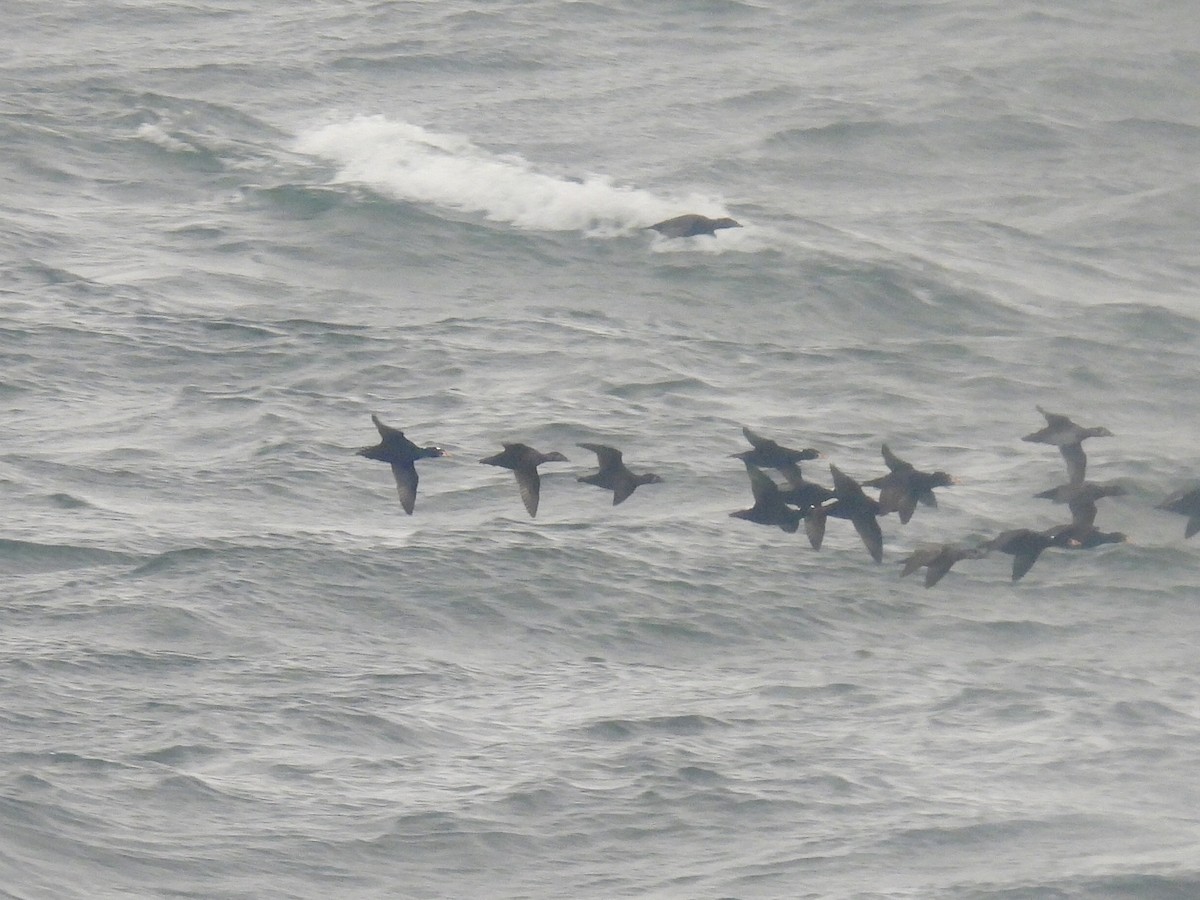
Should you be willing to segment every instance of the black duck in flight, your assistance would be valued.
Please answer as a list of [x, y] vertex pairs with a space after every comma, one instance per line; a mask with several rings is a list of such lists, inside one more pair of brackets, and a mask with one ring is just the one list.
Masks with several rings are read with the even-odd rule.
[[447, 454], [438, 446], [420, 447], [405, 437], [403, 432], [384, 424], [374, 413], [371, 417], [381, 437], [379, 444], [357, 450], [358, 455], [371, 459], [389, 463], [395, 479], [401, 504], [407, 514], [413, 515], [419, 478], [414, 463], [420, 459], [441, 457]]

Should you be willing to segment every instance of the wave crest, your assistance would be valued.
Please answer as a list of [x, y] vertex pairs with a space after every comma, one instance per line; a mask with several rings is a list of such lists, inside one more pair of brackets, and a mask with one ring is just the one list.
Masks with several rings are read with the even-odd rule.
[[494, 154], [462, 136], [435, 133], [413, 124], [391, 121], [382, 116], [360, 116], [348, 122], [327, 125], [299, 136], [298, 151], [328, 160], [339, 166], [336, 181], [361, 183], [396, 199], [480, 214], [492, 221], [505, 222], [522, 229], [549, 231], [578, 231], [607, 236], [621, 234], [685, 212], [722, 216], [729, 214], [718, 201], [705, 197], [663, 198], [644, 190], [617, 185], [608, 177], [593, 174], [577, 180], [541, 172], [517, 154]]

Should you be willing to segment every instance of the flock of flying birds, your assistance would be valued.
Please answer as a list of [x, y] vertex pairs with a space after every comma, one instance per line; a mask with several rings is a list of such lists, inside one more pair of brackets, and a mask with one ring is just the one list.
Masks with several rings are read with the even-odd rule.
[[[730, 516], [796, 533], [802, 521], [812, 548], [820, 550], [828, 518], [849, 519], [875, 562], [882, 562], [882, 533], [878, 518], [893, 512], [906, 524], [919, 504], [936, 507], [935, 488], [953, 485], [956, 480], [944, 471], [924, 472], [896, 456], [885, 443], [881, 453], [889, 472], [861, 484], [831, 464], [832, 489], [803, 478], [799, 463], [821, 457], [816, 449], [793, 450], [743, 427], [750, 449], [732, 455], [745, 464], [754, 501], [750, 508], [730, 512]], [[1081, 443], [1088, 438], [1113, 435], [1106, 427], [1081, 427], [1066, 416], [1038, 408], [1048, 424], [1021, 440], [1057, 446], [1066, 464], [1068, 482], [1034, 495], [1069, 507], [1073, 521], [1043, 530], [1011, 529], [974, 546], [948, 543], [922, 545], [903, 561], [902, 577], [925, 567], [925, 587], [933, 587], [959, 560], [980, 558], [995, 550], [1012, 555], [1012, 581], [1022, 578], [1047, 548], [1086, 549], [1127, 540], [1121, 532], [1102, 532], [1095, 524], [1098, 500], [1126, 493], [1119, 483], [1086, 481], [1086, 456]], [[420, 447], [372, 414], [381, 443], [358, 450], [359, 455], [390, 464], [405, 513], [413, 514], [418, 482], [415, 462], [447, 455], [439, 446]], [[512, 470], [528, 515], [536, 516], [540, 494], [539, 465], [568, 459], [556, 450], [545, 454], [523, 443], [505, 443], [500, 453], [481, 459], [480, 463]], [[576, 479], [613, 492], [613, 506], [622, 503], [641, 485], [660, 483], [664, 479], [653, 473], [634, 473], [625, 466], [620, 450], [604, 444], [580, 443], [597, 456], [598, 471]], [[1156, 507], [1187, 516], [1185, 539], [1200, 531], [1200, 486], [1175, 492]], [[775, 469], [787, 483], [779, 485], [763, 469]], [[878, 497], [869, 497], [862, 487], [878, 488]]]

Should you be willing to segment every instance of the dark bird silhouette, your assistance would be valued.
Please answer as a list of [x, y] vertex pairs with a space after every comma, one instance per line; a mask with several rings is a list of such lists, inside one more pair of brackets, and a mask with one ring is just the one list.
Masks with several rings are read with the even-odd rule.
[[982, 546], [967, 548], [948, 543], [929, 544], [918, 547], [904, 562], [900, 577], [904, 577], [922, 567], [926, 567], [925, 587], [932, 587], [946, 574], [954, 564], [964, 559], [977, 559], [987, 555], [988, 550]]
[[578, 481], [613, 491], [613, 506], [618, 505], [630, 496], [638, 486], [663, 482], [662, 477], [652, 473], [635, 474], [627, 468], [623, 462], [621, 451], [608, 446], [590, 443], [581, 443], [577, 445], [597, 454], [599, 471], [594, 474], [578, 477]]
[[806, 515], [812, 508], [835, 498], [835, 492], [819, 484], [799, 478], [795, 480], [786, 488], [781, 489], [780, 493], [784, 502], [797, 508], [802, 515]]
[[543, 463], [553, 461], [568, 461], [564, 455], [556, 451], [542, 453], [522, 443], [503, 443], [503, 452], [480, 460], [484, 464], [507, 468], [513, 471], [525, 506], [531, 517], [536, 517], [540, 494], [540, 476], [536, 468]]
[[647, 226], [669, 238], [703, 235], [715, 236], [715, 231], [719, 229], [735, 228], [742, 227], [738, 222], [731, 218], [725, 217], [714, 219], [698, 214], [685, 214]]
[[1006, 531], [982, 545], [986, 550], [996, 550], [1013, 555], [1012, 574], [1012, 581], [1016, 581], [1029, 571], [1044, 550], [1052, 546], [1065, 547], [1070, 539], [1069, 527], [1056, 526], [1043, 531], [1037, 531], [1023, 528]]
[[358, 455], [371, 459], [389, 463], [395, 479], [401, 505], [407, 514], [413, 514], [419, 478], [414, 463], [420, 459], [441, 457], [447, 454], [437, 446], [419, 447], [404, 436], [403, 432], [384, 424], [374, 413], [371, 417], [381, 437], [379, 444], [357, 450]]
[[1070, 540], [1066, 543], [1067, 549], [1090, 549], [1108, 543], [1123, 543], [1128, 541], [1127, 535], [1120, 532], [1103, 532], [1093, 526], [1080, 529], [1072, 528]]
[[[1118, 543], [1127, 541], [1127, 536], [1119, 532], [1101, 532], [1094, 524], [1097, 512], [1095, 497], [1099, 491], [1081, 488], [1067, 502], [1072, 515], [1072, 523], [1058, 527], [1055, 537], [1066, 542], [1062, 545], [1070, 549], [1089, 549], [1105, 543]], [[1108, 494], [1098, 494], [1102, 497]]]
[[798, 531], [801, 513], [784, 503], [778, 486], [764, 471], [749, 463], [745, 463], [746, 469], [749, 476], [754, 500], [753, 506], [747, 509], [731, 512], [729, 516], [746, 520], [757, 524], [777, 526], [789, 534]]
[[882, 456], [890, 471], [886, 475], [864, 482], [865, 485], [879, 488], [880, 515], [897, 510], [901, 522], [905, 524], [911, 519], [918, 501], [928, 506], [937, 507], [937, 502], [932, 488], [956, 484], [955, 479], [944, 471], [924, 472], [915, 469], [913, 465], [897, 457], [885, 442], [882, 446]]
[[1187, 516], [1188, 520], [1185, 526], [1185, 539], [1191, 537], [1200, 530], [1200, 487], [1177, 490], [1154, 508]]
[[1052, 413], [1039, 406], [1038, 410], [1046, 419], [1047, 423], [1046, 427], [1023, 437], [1022, 441], [1050, 444], [1058, 447], [1067, 467], [1069, 483], [1078, 483], [1084, 481], [1086, 470], [1086, 455], [1082, 448], [1082, 441], [1090, 437], [1113, 436], [1111, 431], [1102, 426], [1092, 427], [1079, 426], [1064, 415]]
[[1073, 518], [1073, 526], [1080, 535], [1092, 527], [1097, 513], [1096, 501], [1106, 497], [1126, 495], [1126, 488], [1115, 482], [1102, 483], [1083, 481], [1078, 483], [1062, 485], [1033, 495], [1038, 498], [1049, 499], [1057, 503], [1067, 503]]
[[830, 468], [834, 481], [834, 500], [826, 505], [816, 506], [809, 510], [805, 520], [806, 533], [814, 549], [819, 549], [823, 541], [827, 516], [831, 516], [850, 520], [876, 563], [882, 562], [882, 534], [877, 518], [880, 513], [879, 503], [865, 494], [860, 484], [831, 464]]
[[743, 427], [742, 432], [753, 449], [732, 454], [733, 457], [760, 468], [776, 468], [793, 487], [805, 484], [798, 463], [818, 458], [822, 455], [814, 449], [809, 448], [797, 450], [782, 446], [773, 440], [759, 435], [747, 427]]
[[1122, 496], [1127, 493], [1125, 487], [1117, 482], [1094, 482], [1086, 481], [1065, 484], [1034, 494], [1036, 498], [1049, 499], [1056, 503], [1069, 503], [1074, 501], [1087, 500], [1094, 502], [1107, 497]]

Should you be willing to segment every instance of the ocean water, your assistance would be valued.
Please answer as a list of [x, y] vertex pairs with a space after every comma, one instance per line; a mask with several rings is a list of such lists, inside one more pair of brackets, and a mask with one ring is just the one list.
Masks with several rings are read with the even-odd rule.
[[[25, 900], [124, 897], [1188, 899], [1200, 896], [1199, 543], [1155, 503], [1200, 477], [1200, 264], [1200, 42], [1189, 2], [742, 2], [106, 2], [8, 5], [0, 68], [0, 229], [0, 896]], [[829, 484], [829, 463], [864, 481], [884, 472], [879, 447], [959, 479], [905, 525], [884, 516], [884, 564], [873, 564], [848, 523], [831, 519], [824, 546], [727, 515], [750, 504], [741, 427], [823, 453], [804, 473]], [[1065, 479], [1056, 449], [1019, 439], [1044, 424], [1037, 405], [1114, 432], [1087, 442], [1090, 479], [1120, 481], [1128, 493], [1101, 501], [1097, 524], [1130, 540], [1082, 552], [1051, 550], [1016, 584], [1006, 555], [962, 561], [933, 589], [899, 575], [900, 561], [923, 541], [983, 541], [1010, 527], [1048, 528], [1067, 513], [1032, 495]], [[377, 440], [370, 414], [449, 454], [421, 462], [416, 515], [402, 512], [388, 468], [353, 453]], [[544, 468], [539, 516], [527, 517], [509, 472], [477, 464], [509, 440], [568, 455]], [[595, 468], [581, 441], [618, 445], [632, 468], [662, 475], [621, 505], [576, 478]], [[666, 241], [644, 227], [683, 212], [735, 216], [744, 228]]]

